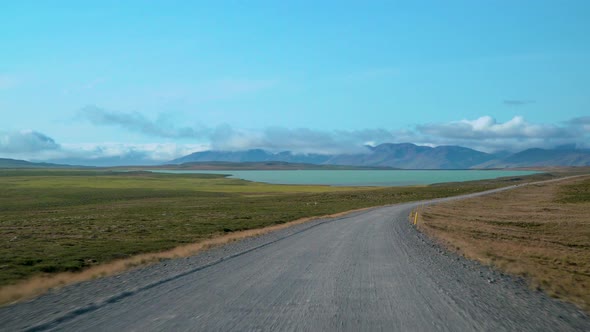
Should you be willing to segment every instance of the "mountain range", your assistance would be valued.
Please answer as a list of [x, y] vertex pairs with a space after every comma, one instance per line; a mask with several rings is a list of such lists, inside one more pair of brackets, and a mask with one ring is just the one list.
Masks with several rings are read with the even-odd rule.
[[590, 150], [579, 149], [569, 146], [547, 149], [534, 148], [515, 153], [502, 152], [496, 153], [487, 153], [460, 146], [440, 146], [436, 147], [420, 146], [409, 143], [385, 143], [374, 147], [368, 146], [367, 153], [330, 155], [326, 154], [298, 154], [288, 151], [274, 153], [259, 149], [240, 151], [208, 151], [196, 152], [169, 162], [175, 164], [194, 162], [267, 162], [272, 161], [279, 162], [300, 163], [324, 165], [344, 165], [370, 167], [386, 167], [408, 169], [459, 169], [482, 168], [536, 167], [555, 166], [590, 166]]
[[[346, 154], [300, 154], [287, 151], [275, 153], [259, 149], [239, 151], [208, 151], [196, 152], [163, 164], [158, 165], [153, 161], [146, 161], [145, 166], [160, 167], [185, 164], [184, 166], [196, 169], [232, 169], [237, 168], [251, 169], [259, 166], [263, 169], [324, 169], [332, 167], [340, 168], [345, 167], [415, 169], [476, 169], [566, 166], [590, 166], [590, 149], [578, 149], [574, 146], [563, 146], [552, 149], [533, 148], [515, 153], [505, 151], [494, 153], [487, 153], [460, 146], [440, 146], [436, 147], [420, 146], [409, 143], [385, 143], [377, 146], [367, 146], [366, 153]], [[19, 160], [0, 158], [0, 168], [53, 168], [76, 167], [71, 164], [97, 166], [138, 165], [137, 161], [128, 164], [123, 160], [109, 160], [90, 163], [86, 160], [60, 160], [56, 163], [37, 163]]]
[[6, 158], [0, 158], [0, 168], [9, 168], [13, 169], [20, 168], [66, 168], [77, 167], [75, 166], [60, 164], [49, 163], [39, 162], [40, 163], [35, 162], [31, 162], [23, 160], [12, 159]]

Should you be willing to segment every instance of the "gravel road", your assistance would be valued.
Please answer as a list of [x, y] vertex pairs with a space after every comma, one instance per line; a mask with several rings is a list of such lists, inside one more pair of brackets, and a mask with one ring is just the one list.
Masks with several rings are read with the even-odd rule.
[[590, 331], [590, 318], [574, 306], [552, 299], [540, 292], [528, 289], [522, 280], [506, 276], [443, 250], [408, 224], [408, 214], [419, 202], [371, 209], [338, 218], [316, 220], [262, 236], [233, 243], [187, 258], [169, 260], [119, 275], [71, 285], [26, 302], [0, 308], [0, 330], [133, 331], [225, 331], [282, 330], [331, 331], [385, 330], [391, 331]]

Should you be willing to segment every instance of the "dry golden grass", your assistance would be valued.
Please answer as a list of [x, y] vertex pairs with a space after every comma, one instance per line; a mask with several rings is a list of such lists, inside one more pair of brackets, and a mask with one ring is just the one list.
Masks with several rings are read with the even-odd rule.
[[531, 185], [514, 190], [476, 198], [446, 203], [426, 208], [420, 215], [419, 229], [438, 239], [449, 248], [459, 252], [466, 257], [496, 267], [505, 272], [522, 276], [529, 280], [532, 286], [543, 290], [552, 296], [573, 302], [590, 312], [590, 178], [586, 176], [552, 183]]

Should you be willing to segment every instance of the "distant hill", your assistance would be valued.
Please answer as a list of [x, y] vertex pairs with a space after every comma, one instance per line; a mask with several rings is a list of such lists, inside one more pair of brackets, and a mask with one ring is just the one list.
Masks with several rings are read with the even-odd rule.
[[440, 146], [435, 148], [424, 146], [419, 146], [408, 143], [396, 144], [386, 143], [374, 147], [370, 147], [370, 153], [357, 155], [347, 155], [335, 156], [327, 161], [328, 164], [373, 166], [390, 167], [408, 169], [464, 169], [469, 168], [474, 165], [483, 163], [495, 159], [494, 155], [458, 146]]
[[0, 158], [0, 168], [12, 168], [10, 169], [18, 168], [63, 168], [74, 167], [76, 166], [58, 164], [46, 163], [41, 163], [29, 162], [24, 160], [20, 160], [4, 158]]
[[335, 165], [308, 164], [306, 163], [295, 163], [276, 161], [272, 161], [268, 162], [195, 162], [185, 163], [178, 165], [168, 165], [145, 167], [148, 169], [166, 169], [189, 170], [362, 170], [385, 169], [393, 169], [388, 167], [367, 167], [357, 166]]
[[440, 146], [435, 148], [423, 146], [419, 146], [409, 143], [393, 144], [387, 143], [372, 147], [367, 147], [367, 153], [359, 154], [326, 155], [316, 154], [295, 154], [291, 152], [274, 153], [258, 149], [242, 151], [209, 151], [197, 152], [172, 161], [171, 164], [180, 164], [190, 162], [282, 162], [327, 165], [341, 165], [371, 167], [380, 167], [414, 169], [463, 169], [492, 160], [497, 156], [458, 146]]
[[331, 156], [325, 155], [311, 154], [299, 155], [288, 152], [273, 153], [258, 149], [251, 149], [253, 150], [239, 151], [206, 151], [193, 153], [188, 155], [171, 161], [170, 164], [180, 164], [190, 162], [234, 162], [238, 163], [243, 162], [260, 162], [275, 161], [295, 163], [316, 164], [324, 164]]
[[547, 149], [533, 148], [534, 149], [529, 149], [498, 159], [483, 163], [476, 166], [484, 168], [530, 167], [565, 166], [590, 166], [590, 150], [572, 149], [566, 149], [560, 148], [551, 150]]
[[581, 150], [574, 147], [566, 146], [553, 149], [530, 149], [513, 154], [509, 152], [503, 151], [496, 154], [491, 154], [459, 146], [440, 146], [436, 147], [420, 146], [409, 143], [386, 143], [373, 147], [367, 147], [367, 153], [330, 155], [312, 154], [296, 154], [288, 151], [278, 153], [274, 153], [259, 149], [240, 151], [209, 151], [197, 152], [172, 161], [171, 164], [181, 164], [189, 162], [230, 162], [241, 163], [280, 162], [323, 165], [342, 165], [366, 167], [386, 167], [404, 169], [459, 169], [482, 168], [532, 167], [561, 166], [590, 166], [590, 150]]

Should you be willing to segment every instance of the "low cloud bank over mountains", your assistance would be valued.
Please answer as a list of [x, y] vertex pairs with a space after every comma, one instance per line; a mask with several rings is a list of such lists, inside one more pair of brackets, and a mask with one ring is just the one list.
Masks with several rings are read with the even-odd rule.
[[[229, 159], [251, 154], [253, 150], [281, 161], [324, 163], [412, 168], [462, 168], [479, 166], [492, 167], [507, 165], [521, 165], [526, 159], [504, 159], [528, 151], [524, 156], [531, 156], [536, 164], [576, 165], [585, 163], [585, 155], [590, 146], [590, 117], [581, 117], [555, 124], [540, 124], [530, 123], [521, 116], [516, 116], [505, 122], [500, 122], [489, 116], [483, 116], [473, 120], [463, 120], [445, 123], [429, 123], [417, 125], [410, 129], [390, 130], [381, 128], [352, 130], [322, 130], [306, 128], [269, 127], [255, 130], [236, 128], [226, 124], [212, 127], [197, 124], [189, 125], [180, 121], [172, 122], [170, 117], [162, 116], [152, 119], [136, 112], [116, 112], [89, 105], [78, 112], [76, 119], [98, 127], [112, 127], [131, 133], [141, 138], [141, 143], [129, 142], [98, 142], [94, 143], [60, 142], [44, 133], [32, 130], [5, 132], [0, 131], [0, 157], [71, 164], [104, 166], [115, 165], [151, 165], [164, 163], [198, 151], [200, 160], [206, 155], [214, 159], [224, 155]], [[388, 142], [411, 142], [414, 144], [392, 144]], [[384, 124], [385, 128], [396, 124]]]
[[550, 150], [534, 148], [525, 150], [514, 154], [505, 152], [494, 154], [487, 153], [459, 146], [439, 146], [434, 148], [426, 146], [419, 146], [409, 143], [395, 144], [387, 143], [372, 147], [367, 147], [368, 152], [361, 154], [346, 154], [334, 155], [312, 154], [295, 154], [289, 151], [274, 153], [258, 149], [242, 151], [210, 151], [198, 152], [170, 161], [174, 164], [196, 162], [269, 162], [274, 161], [328, 165], [340, 165], [382, 167], [389, 167], [407, 169], [454, 169], [487, 168], [523, 167], [536, 166], [590, 166], [590, 150], [577, 149], [572, 146], [565, 146]]

